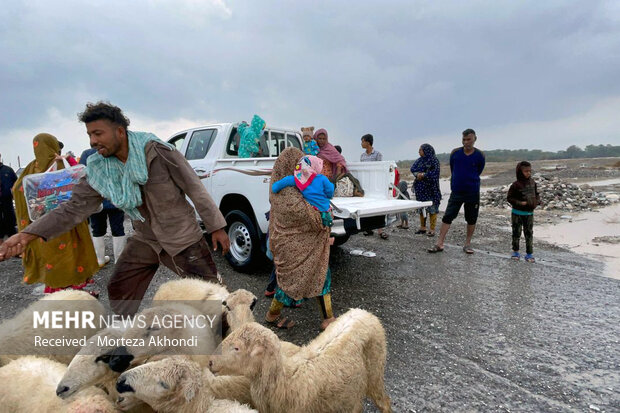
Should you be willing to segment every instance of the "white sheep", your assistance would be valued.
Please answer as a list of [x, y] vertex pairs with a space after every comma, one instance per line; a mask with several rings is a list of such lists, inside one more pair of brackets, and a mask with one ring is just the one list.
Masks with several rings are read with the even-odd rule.
[[[4, 321], [0, 326], [0, 366], [4, 365], [22, 355], [35, 355], [52, 359], [67, 364], [79, 350], [79, 346], [48, 347], [35, 345], [35, 336], [39, 336], [43, 339], [81, 339], [92, 336], [98, 329], [100, 316], [105, 315], [105, 310], [101, 303], [87, 292], [75, 290], [63, 290], [46, 296], [31, 304], [11, 319]], [[46, 311], [79, 311], [80, 315], [88, 311], [92, 312], [94, 316], [93, 324], [95, 328], [88, 327], [84, 328], [65, 328], [59, 329], [39, 327], [35, 329], [33, 323], [33, 312], [38, 310], [41, 315]]]
[[[180, 302], [191, 306], [199, 310], [204, 314], [213, 314], [217, 308], [229, 295], [227, 288], [221, 285], [195, 278], [182, 278], [169, 281], [161, 285], [156, 292], [153, 298], [153, 306], [161, 305], [162, 302], [171, 301]], [[226, 318], [222, 318], [223, 333], [229, 332], [228, 322]], [[222, 313], [227, 312], [222, 304]]]
[[[230, 294], [223, 303], [225, 310], [225, 315], [229, 328], [225, 335], [226, 336], [246, 323], [255, 322], [253, 310], [257, 300], [256, 296], [252, 293], [244, 289], [238, 289]], [[300, 347], [292, 343], [284, 341], [281, 341], [282, 351], [287, 355], [292, 355], [298, 352]]]
[[[218, 386], [231, 387], [231, 382], [224, 383], [215, 383], [221, 378], [217, 378], [207, 369], [203, 369], [196, 363], [184, 357], [170, 357], [162, 360], [141, 365], [123, 373], [119, 378], [117, 384], [117, 392], [124, 394], [132, 394], [137, 398], [142, 400], [161, 413], [188, 413], [199, 412], [238, 413], [257, 412], [247, 406], [231, 400], [215, 399]], [[239, 378], [230, 377], [226, 380], [235, 380], [239, 384]]]
[[244, 289], [238, 289], [227, 296], [223, 302], [224, 309], [224, 313], [229, 329], [226, 333], [230, 333], [244, 324], [255, 321], [253, 310], [257, 301], [257, 297], [252, 293]]
[[362, 412], [364, 396], [368, 396], [382, 412], [391, 412], [391, 402], [385, 391], [384, 376], [387, 349], [384, 328], [374, 315], [359, 309], [353, 309], [342, 315], [315, 339], [302, 348], [292, 357], [283, 352], [278, 337], [270, 330], [256, 323], [248, 323], [236, 330], [222, 342], [222, 356], [213, 356], [210, 365], [212, 371], [224, 374], [243, 374], [250, 380], [252, 400], [259, 411], [264, 413], [289, 411], [312, 412]]
[[182, 278], [169, 281], [161, 285], [156, 292], [153, 298], [153, 302], [160, 301], [193, 301], [198, 302], [211, 300], [224, 301], [229, 294], [228, 290], [224, 286], [196, 278]]
[[[91, 386], [97, 386], [104, 389], [111, 401], [116, 401], [118, 394], [116, 390], [116, 382], [120, 374], [111, 370], [108, 364], [112, 352], [116, 347], [115, 341], [121, 337], [125, 330], [109, 327], [90, 337], [87, 344], [78, 352], [69, 365], [57, 386], [56, 393], [60, 398], [66, 399], [78, 392]], [[122, 410], [136, 413], [141, 412], [153, 412], [151, 408], [140, 401], [129, 396], [125, 398]]]
[[[202, 312], [191, 306], [176, 302], [170, 302], [146, 309], [138, 313], [137, 317], [140, 321], [127, 328], [123, 335], [123, 340], [128, 344], [115, 349], [115, 354], [111, 356], [109, 365], [113, 370], [121, 372], [127, 369], [130, 365], [140, 365], [153, 356], [164, 355], [187, 355], [204, 366], [208, 364], [209, 355], [213, 353], [221, 341], [215, 331], [220, 321], [216, 319], [222, 314], [211, 314], [208, 320]], [[183, 329], [173, 325], [165, 325], [157, 326], [155, 321], [172, 320], [173, 317], [179, 320], [194, 320], [194, 323], [182, 321]], [[180, 339], [180, 344], [154, 343], [165, 339], [170, 340]], [[210, 323], [213, 319], [213, 328], [210, 328]], [[195, 337], [195, 344], [191, 341]]]
[[109, 413], [118, 412], [113, 403], [108, 399], [103, 391], [94, 387], [88, 388], [66, 400], [62, 400], [56, 396], [56, 383], [61, 379], [67, 368], [64, 364], [45, 358], [30, 356], [25, 356], [12, 361], [0, 369], [0, 404], [2, 411], [14, 413], [48, 412], [61, 413]]

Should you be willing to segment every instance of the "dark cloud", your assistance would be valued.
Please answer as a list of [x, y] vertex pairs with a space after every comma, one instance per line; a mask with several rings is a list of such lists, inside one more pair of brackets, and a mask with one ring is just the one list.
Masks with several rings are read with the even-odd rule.
[[[0, 10], [1, 93], [0, 134], [44, 125], [52, 107], [69, 119], [82, 109], [85, 102], [104, 98], [146, 118], [169, 120], [180, 118], [230, 120], [247, 119], [257, 111], [272, 123], [295, 127], [303, 123], [324, 126], [342, 141], [346, 152], [357, 153], [359, 136], [369, 131], [379, 137], [385, 153], [398, 158], [402, 141], [433, 136], [455, 135], [466, 127], [499, 132], [513, 124], [529, 124], [579, 116], [604, 100], [620, 96], [617, 74], [620, 67], [620, 27], [617, 7], [613, 2], [597, 1], [448, 2], [374, 1], [341, 2], [211, 1], [186, 0], [175, 2], [104, 2], [94, 5], [81, 2], [6, 2]], [[515, 147], [509, 137], [496, 136], [492, 147]]]

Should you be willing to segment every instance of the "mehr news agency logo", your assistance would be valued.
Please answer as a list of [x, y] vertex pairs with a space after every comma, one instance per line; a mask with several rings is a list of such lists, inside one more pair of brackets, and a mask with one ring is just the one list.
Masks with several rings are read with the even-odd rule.
[[[155, 315], [147, 318], [143, 313], [135, 316], [124, 316], [115, 314], [95, 316], [94, 311], [48, 310], [39, 311], [35, 310], [33, 314], [33, 330], [48, 329], [56, 330], [67, 329], [83, 329], [100, 330], [105, 328], [126, 329], [138, 328], [150, 331], [165, 329], [213, 329], [217, 327], [218, 316], [209, 314], [203, 315], [166, 314], [159, 316]], [[152, 336], [145, 338], [132, 338], [100, 336], [89, 338], [85, 336], [81, 338], [68, 338], [64, 336], [52, 338], [48, 338], [34, 334], [34, 347], [83, 347], [88, 343], [103, 347], [108, 346], [116, 347], [125, 346], [158, 347], [198, 347], [198, 335], [187, 338], [170, 338], [166, 336]]]

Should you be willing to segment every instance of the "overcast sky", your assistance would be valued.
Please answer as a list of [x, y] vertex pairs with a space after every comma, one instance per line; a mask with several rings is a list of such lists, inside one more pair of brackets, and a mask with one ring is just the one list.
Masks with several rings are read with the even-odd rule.
[[431, 143], [441, 153], [460, 145], [461, 130], [475, 128], [480, 149], [519, 148], [558, 150], [574, 144], [620, 143], [620, 1], [458, 1], [262, 1], [195, 0], [105, 1], [4, 0], [0, 9], [0, 149], [4, 162], [16, 165], [19, 154], [23, 164], [32, 159], [31, 139], [38, 132], [51, 132], [77, 154], [88, 147], [85, 129], [76, 116], [88, 101], [108, 100], [124, 109], [134, 130], [154, 131], [162, 140], [181, 129], [207, 123], [248, 120], [257, 112], [271, 125], [297, 128], [311, 125], [328, 129], [331, 143], [342, 145], [348, 159], [359, 160], [361, 134], [373, 133], [376, 148], [392, 159], [415, 159], [420, 143]]

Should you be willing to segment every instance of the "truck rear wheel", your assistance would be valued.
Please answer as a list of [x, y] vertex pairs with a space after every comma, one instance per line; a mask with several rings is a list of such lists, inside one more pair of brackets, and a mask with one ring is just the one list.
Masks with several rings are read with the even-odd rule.
[[225, 217], [227, 224], [227, 231], [230, 241], [230, 251], [226, 256], [227, 260], [235, 270], [242, 271], [246, 271], [250, 269], [254, 261], [257, 260], [260, 253], [260, 241], [254, 224], [247, 214], [239, 210], [232, 210]]

